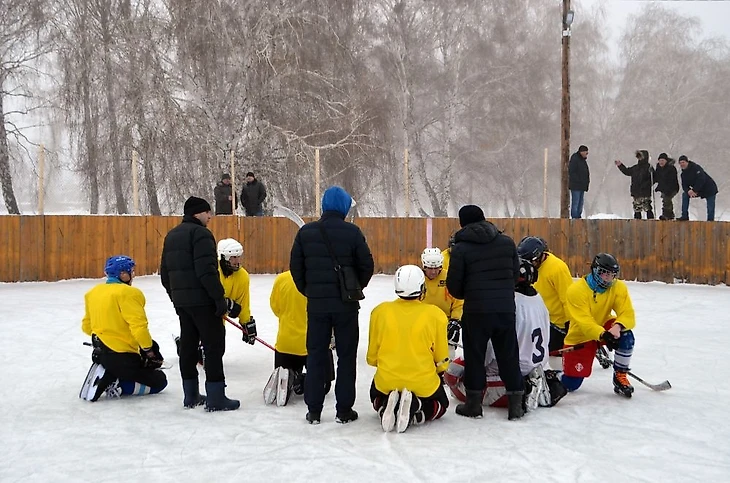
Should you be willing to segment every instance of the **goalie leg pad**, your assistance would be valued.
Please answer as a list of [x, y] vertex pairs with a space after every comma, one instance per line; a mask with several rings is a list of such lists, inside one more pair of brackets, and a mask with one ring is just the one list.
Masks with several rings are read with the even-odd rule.
[[290, 377], [292, 371], [289, 369], [281, 368], [278, 372], [277, 385], [277, 391], [276, 402], [277, 406], [281, 407], [287, 404], [292, 391], [290, 390], [293, 383], [293, 377]]
[[280, 367], [276, 367], [272, 373], [263, 391], [263, 396], [265, 404], [273, 404], [277, 399], [277, 391]]

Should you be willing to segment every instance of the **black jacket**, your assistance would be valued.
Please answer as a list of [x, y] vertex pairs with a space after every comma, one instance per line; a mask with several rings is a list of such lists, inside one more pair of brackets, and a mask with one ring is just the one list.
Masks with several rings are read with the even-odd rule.
[[569, 161], [569, 190], [574, 191], [582, 191], [587, 192], [589, 189], [590, 178], [589, 169], [586, 159], [581, 156], [579, 152], [575, 152], [571, 157]]
[[653, 170], [648, 160], [648, 154], [647, 157], [639, 159], [636, 165], [628, 167], [622, 164], [618, 165], [619, 170], [625, 175], [631, 177], [630, 193], [632, 197], [652, 197], [653, 175]]
[[264, 184], [255, 179], [252, 182], [244, 184], [241, 194], [241, 203], [247, 216], [251, 216], [255, 215], [262, 210], [263, 203], [267, 195]]
[[452, 250], [446, 282], [449, 293], [456, 298], [464, 300], [464, 313], [515, 313], [515, 285], [519, 275], [519, 259], [514, 241], [508, 236], [503, 234], [490, 222], [481, 221], [465, 226], [455, 234], [455, 244]]
[[654, 180], [657, 185], [655, 191], [671, 197], [675, 196], [679, 191], [679, 185], [676, 166], [675, 167], [673, 158], [666, 161], [664, 168], [657, 163], [655, 170]]
[[160, 268], [161, 281], [172, 301], [175, 307], [215, 306], [217, 301], [222, 301], [224, 297], [224, 290], [219, 278], [217, 259], [216, 243], [213, 234], [196, 218], [185, 215], [182, 223], [168, 232], [164, 240]]
[[233, 212], [233, 201], [227, 198], [233, 194], [232, 189], [232, 185], [226, 184], [221, 181], [216, 186], [214, 189], [215, 207], [215, 215], [231, 215]]
[[683, 190], [686, 192], [692, 189], [700, 198], [704, 198], [718, 194], [718, 189], [714, 180], [705, 172], [701, 166], [690, 160], [686, 169], [682, 170], [681, 177]]
[[338, 276], [334, 269], [334, 264], [319, 228], [319, 223], [323, 223], [340, 265], [355, 267], [362, 288], [366, 287], [374, 273], [374, 264], [370, 249], [362, 232], [356, 225], [344, 221], [344, 215], [335, 211], [325, 211], [319, 221], [307, 223], [297, 233], [291, 250], [290, 265], [291, 273], [298, 290], [308, 298], [307, 312], [318, 313], [347, 312], [359, 310], [359, 302], [342, 302], [340, 294]]

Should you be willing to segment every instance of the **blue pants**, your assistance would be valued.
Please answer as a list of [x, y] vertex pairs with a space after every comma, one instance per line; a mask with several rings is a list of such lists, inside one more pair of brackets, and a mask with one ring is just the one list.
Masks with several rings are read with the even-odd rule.
[[571, 198], [571, 212], [570, 214], [571, 218], [581, 218], [583, 210], [585, 192], [581, 190], [570, 190]]
[[[707, 221], [714, 221], [715, 207], [716, 195], [713, 195], [706, 198], [707, 206]], [[682, 193], [682, 212], [681, 216], [684, 218], [689, 218], [688, 213], [690, 198], [686, 191]]]

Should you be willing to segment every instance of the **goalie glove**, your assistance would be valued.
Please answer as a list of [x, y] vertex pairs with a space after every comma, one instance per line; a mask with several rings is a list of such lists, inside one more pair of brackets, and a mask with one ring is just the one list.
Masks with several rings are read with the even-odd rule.
[[159, 369], [163, 365], [164, 359], [159, 350], [159, 346], [157, 342], [153, 340], [152, 343], [153, 345], [149, 348], [140, 348], [140, 355], [142, 359], [142, 364], [144, 368]]
[[244, 329], [243, 333], [242, 340], [247, 343], [253, 345], [255, 342], [257, 334], [256, 327], [256, 321], [252, 316], [249, 321], [242, 325], [243, 329]]
[[460, 338], [460, 334], [461, 328], [460, 321], [456, 319], [450, 319], [447, 326], [447, 337], [449, 345], [458, 345]]
[[225, 298], [227, 313], [231, 318], [237, 318], [240, 314], [241, 310], [241, 306], [233, 300], [228, 298]]

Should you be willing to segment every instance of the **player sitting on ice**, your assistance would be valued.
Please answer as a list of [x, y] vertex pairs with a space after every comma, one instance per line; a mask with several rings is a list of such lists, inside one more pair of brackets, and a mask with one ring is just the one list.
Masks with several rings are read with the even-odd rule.
[[377, 368], [370, 389], [370, 397], [374, 408], [380, 416], [382, 429], [387, 433], [395, 428], [401, 434], [411, 425], [418, 425], [444, 416], [450, 402], [438, 375], [446, 369], [448, 362], [448, 347], [446, 333], [443, 329], [446, 324], [446, 315], [435, 306], [421, 302], [425, 288], [425, 277], [421, 268], [414, 265], [404, 265], [397, 270], [394, 279], [395, 291], [399, 299], [379, 304], [371, 313], [367, 357], [367, 363]]
[[[516, 330], [518, 342], [521, 373], [525, 379], [525, 392], [523, 404], [525, 410], [532, 411], [539, 406], [548, 407], [554, 406], [567, 392], [560, 382], [556, 371], [550, 370], [547, 349], [550, 338], [550, 320], [548, 311], [541, 297], [532, 285], [538, 280], [538, 272], [529, 261], [520, 260], [519, 279], [515, 286], [516, 320]], [[499, 375], [499, 370], [491, 341], [488, 346], [485, 362], [487, 385], [483, 398], [483, 404], [495, 407], [508, 407], [508, 401], [504, 385]], [[444, 378], [455, 397], [461, 401], [466, 401], [466, 393], [463, 381], [464, 369], [463, 359], [458, 358], [449, 365]]]
[[[307, 358], [306, 339], [307, 327], [307, 298], [298, 291], [290, 271], [286, 271], [276, 276], [270, 297], [270, 306], [274, 314], [279, 320], [279, 326], [276, 339], [274, 359], [274, 369], [264, 389], [264, 400], [267, 405], [276, 402], [277, 406], [285, 406], [292, 394], [300, 395], [304, 394], [305, 367]], [[327, 381], [325, 387], [325, 395], [329, 392], [334, 376], [334, 359], [330, 350], [329, 367]]]
[[567, 293], [567, 300], [570, 316], [569, 330], [565, 340], [565, 348], [576, 347], [571, 351], [564, 351], [562, 382], [569, 391], [577, 390], [585, 378], [590, 376], [597, 347], [602, 344], [615, 351], [613, 384], [615, 393], [630, 398], [634, 390], [629, 382], [627, 376], [634, 345], [634, 336], [632, 330], [635, 325], [635, 314], [627, 287], [623, 281], [617, 279], [620, 268], [615, 257], [607, 253], [599, 253], [593, 260], [590, 273], [569, 287]]
[[464, 301], [453, 297], [449, 293], [446, 287], [446, 271], [443, 270], [444, 256], [438, 248], [426, 248], [421, 255], [422, 266], [426, 277], [424, 303], [431, 304], [436, 306], [443, 311], [448, 318], [448, 325], [444, 328], [447, 332], [449, 344], [449, 354], [450, 360], [454, 358], [456, 345], [459, 341], [461, 328], [460, 323], [463, 311]]
[[158, 344], [151, 339], [145, 309], [145, 297], [139, 289], [131, 286], [135, 263], [129, 256], [111, 256], [106, 262], [104, 269], [107, 279], [105, 283], [97, 285], [85, 294], [85, 314], [82, 321], [82, 331], [92, 337], [92, 363], [78, 397], [90, 401], [96, 401], [103, 395], [111, 398], [123, 395], [139, 395], [159, 393], [167, 386], [166, 375], [160, 370], [163, 360]]

